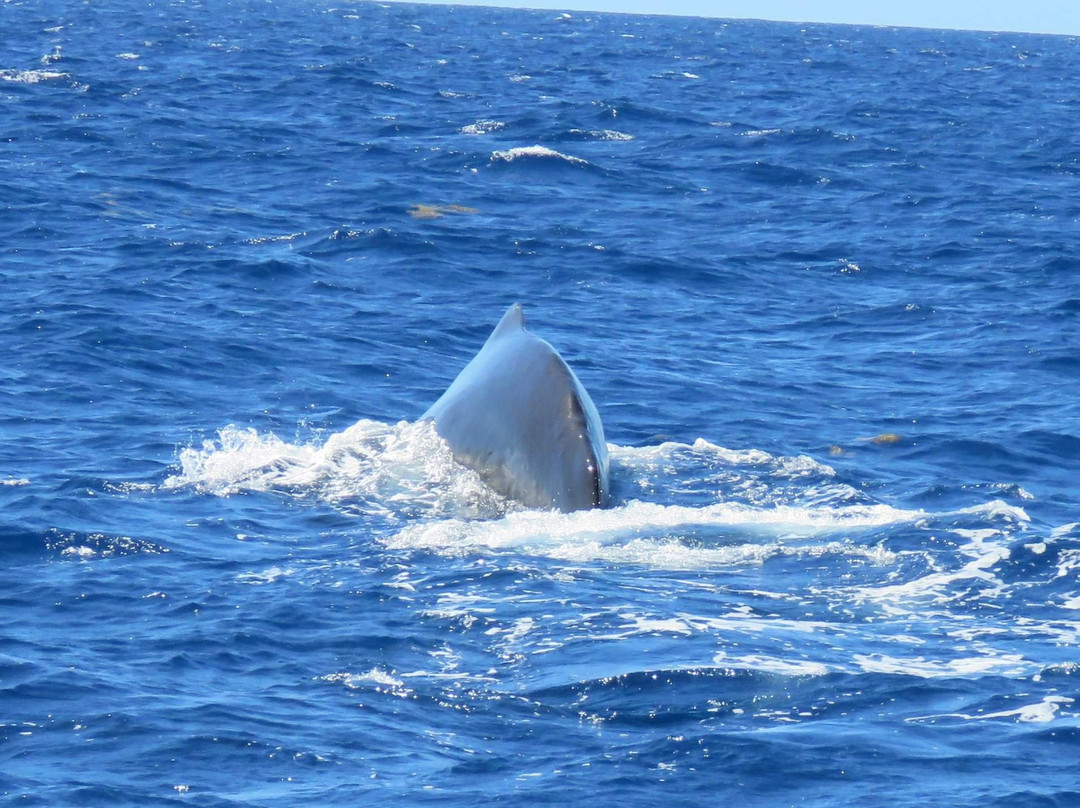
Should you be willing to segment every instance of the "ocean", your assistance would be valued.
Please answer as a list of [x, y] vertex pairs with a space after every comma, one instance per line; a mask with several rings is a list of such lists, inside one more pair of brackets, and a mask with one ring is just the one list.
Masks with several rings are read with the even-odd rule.
[[[0, 802], [14, 806], [652, 805], [656, 806], [1080, 806], [1080, 93], [1080, 41], [1065, 37], [315, 0], [82, 3], [12, 0], [0, 6]], [[523, 305], [528, 329], [558, 347], [597, 405], [611, 454], [611, 506], [572, 513], [525, 509], [489, 490], [421, 418], [515, 301]]]

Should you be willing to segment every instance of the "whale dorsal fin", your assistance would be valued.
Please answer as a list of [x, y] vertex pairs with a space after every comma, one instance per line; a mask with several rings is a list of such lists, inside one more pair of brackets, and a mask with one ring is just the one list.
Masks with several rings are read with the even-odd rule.
[[510, 306], [486, 342], [422, 418], [434, 421], [437, 432], [447, 444], [457, 461], [474, 470], [494, 490], [531, 508], [557, 508], [566, 512], [605, 504], [609, 490], [609, 459], [599, 414], [581, 383], [553, 346], [525, 329], [521, 305]]
[[511, 333], [519, 331], [524, 329], [524, 318], [522, 306], [519, 302], [511, 305], [491, 334], [489, 340], [496, 339]]

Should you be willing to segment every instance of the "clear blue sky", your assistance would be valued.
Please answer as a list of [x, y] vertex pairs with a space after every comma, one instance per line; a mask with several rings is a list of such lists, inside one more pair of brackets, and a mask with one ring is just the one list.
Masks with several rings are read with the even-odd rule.
[[441, 0], [455, 4], [557, 9], [608, 11], [653, 14], [677, 14], [714, 17], [845, 23], [1002, 31], [1015, 31], [1080, 35], [1080, 0], [899, 0], [888, 3], [875, 3], [868, 0], [698, 0], [521, 0]]

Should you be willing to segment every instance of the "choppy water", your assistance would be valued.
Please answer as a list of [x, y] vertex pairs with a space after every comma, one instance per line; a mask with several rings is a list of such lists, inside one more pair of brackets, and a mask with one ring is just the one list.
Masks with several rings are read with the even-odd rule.
[[[0, 5], [0, 788], [5, 804], [267, 806], [546, 804], [1074, 806], [1080, 802], [1080, 505], [1080, 360], [1079, 43], [1067, 38], [372, 4], [15, 3]], [[561, 349], [597, 403], [611, 445], [614, 506], [572, 515], [515, 509], [459, 466], [420, 416], [476, 350], [507, 305], [521, 299], [531, 328]]]

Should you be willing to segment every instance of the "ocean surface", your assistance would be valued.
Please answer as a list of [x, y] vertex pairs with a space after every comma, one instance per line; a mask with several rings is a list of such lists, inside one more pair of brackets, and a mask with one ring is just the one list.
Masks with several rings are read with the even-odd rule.
[[[1080, 806], [1080, 41], [1064, 37], [343, 2], [12, 2], [0, 4], [0, 804], [16, 806], [678, 805], [683, 806]], [[528, 327], [560, 349], [596, 402], [611, 450], [613, 502], [607, 509], [569, 514], [525, 510], [486, 488], [420, 419], [515, 300], [523, 303]]]

